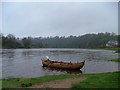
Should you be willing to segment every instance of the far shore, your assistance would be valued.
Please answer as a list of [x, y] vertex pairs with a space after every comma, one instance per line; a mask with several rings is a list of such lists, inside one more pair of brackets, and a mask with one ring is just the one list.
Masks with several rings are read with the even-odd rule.
[[[117, 48], [105, 47], [106, 48], [100, 47], [96, 48], [98, 47], [94, 48], [60, 48], [63, 49], [99, 49], [112, 50], [116, 50], [120, 49], [119, 47]], [[2, 48], [4, 47], [0, 48], [1, 49], [49, 49], [45, 47], [40, 48], [38, 47], [25, 48]], [[59, 47], [58, 49], [60, 49]], [[53, 47], [53, 49], [54, 49], [54, 48]], [[57, 49], [57, 48], [56, 47], [56, 49]]]
[[[120, 48], [113, 48], [109, 47], [107, 48], [60, 48], [63, 49], [91, 49], [95, 50], [93, 49], [106, 50], [114, 50], [116, 54], [117, 53], [120, 53]], [[50, 49], [48, 48], [0, 48], [1, 49]], [[50, 48], [53, 49], [55, 48]], [[55, 49], [57, 49], [56, 47]], [[60, 49], [59, 47], [58, 49]]]

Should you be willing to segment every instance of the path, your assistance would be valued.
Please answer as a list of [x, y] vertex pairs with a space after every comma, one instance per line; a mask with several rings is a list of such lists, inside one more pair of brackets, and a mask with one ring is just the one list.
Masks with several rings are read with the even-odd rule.
[[39, 84], [31, 86], [30, 88], [46, 88], [44, 87], [48, 88], [46, 87], [53, 88], [71, 88], [71, 85], [74, 83], [78, 83], [84, 80], [86, 80], [86, 77], [82, 77], [78, 78], [73, 78], [60, 80], [56, 80], [49, 82]]

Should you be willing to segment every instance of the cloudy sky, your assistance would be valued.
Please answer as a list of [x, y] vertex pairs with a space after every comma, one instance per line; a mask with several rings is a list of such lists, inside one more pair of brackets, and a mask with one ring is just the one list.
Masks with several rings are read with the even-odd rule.
[[[88, 2], [83, 2], [85, 3], [79, 2], [44, 2], [46, 3], [40, 2], [5, 2], [3, 3], [2, 4], [2, 22], [0, 22], [1, 25], [2, 23], [2, 32], [4, 35], [11, 34], [9, 33], [13, 34], [18, 37], [31, 36], [33, 37], [38, 36], [46, 37], [49, 36], [57, 36], [55, 35], [62, 36], [77, 35], [81, 35], [89, 33], [108, 32], [113, 32], [118, 33], [118, 6], [117, 2]], [[0, 5], [1, 7], [1, 3]]]

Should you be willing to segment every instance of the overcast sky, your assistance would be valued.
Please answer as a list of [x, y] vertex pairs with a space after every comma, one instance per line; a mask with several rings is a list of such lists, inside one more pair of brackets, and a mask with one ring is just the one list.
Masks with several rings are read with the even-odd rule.
[[[57, 36], [55, 35], [62, 36], [77, 35], [81, 35], [89, 33], [108, 32], [113, 32], [118, 33], [118, 6], [117, 2], [88, 2], [90, 3], [84, 2], [85, 3], [79, 2], [74, 2], [76, 3], [70, 2], [62, 2], [64, 3], [56, 2], [57, 3], [49, 2], [44, 3], [42, 2], [35, 2], [37, 3], [31, 2], [7, 2], [5, 3], [6, 2], [2, 3], [2, 22], [0, 22], [1, 25], [2, 23], [2, 33], [5, 35], [9, 34], [13, 34], [17, 37], [32, 36], [32, 37], [39, 36], [45, 37], [50, 36]], [[1, 7], [1, 3], [0, 5]], [[1, 12], [1, 8], [0, 10]]]

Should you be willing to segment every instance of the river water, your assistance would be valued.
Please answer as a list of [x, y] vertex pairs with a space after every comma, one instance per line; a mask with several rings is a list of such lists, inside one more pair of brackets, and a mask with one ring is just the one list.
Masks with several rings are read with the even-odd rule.
[[[39, 77], [49, 75], [54, 75], [69, 74], [73, 74], [90, 73], [96, 73], [111, 72], [118, 71], [118, 66], [120, 63], [116, 62], [106, 61], [109, 59], [113, 59], [118, 58], [118, 54], [111, 50], [104, 50], [86, 49], [60, 49], [52, 48], [54, 49], [49, 48], [47, 49], [3, 49], [1, 55], [2, 53], [2, 78], [7, 78], [24, 77], [28, 77], [26, 78], [35, 77]], [[66, 70], [50, 68], [43, 68], [42, 66], [41, 59], [46, 56], [49, 56], [51, 61], [52, 60], [59, 61], [70, 62], [70, 61], [74, 63], [75, 62], [81, 62], [84, 60], [85, 60], [85, 64], [83, 68], [80, 70]]]

